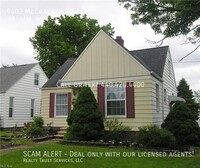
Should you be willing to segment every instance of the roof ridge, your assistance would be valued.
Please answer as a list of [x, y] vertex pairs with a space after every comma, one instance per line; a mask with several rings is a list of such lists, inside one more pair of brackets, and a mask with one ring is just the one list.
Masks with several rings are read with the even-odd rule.
[[168, 45], [159, 47], [146, 48], [133, 50], [129, 50], [130, 52], [135, 51], [148, 50], [157, 49], [169, 47]]
[[[24, 66], [37, 64], [40, 62], [36, 63], [32, 63], [28, 64], [14, 65], [6, 67], [0, 67], [0, 69], [12, 68]], [[5, 64], [5, 66], [6, 66], [6, 65]]]

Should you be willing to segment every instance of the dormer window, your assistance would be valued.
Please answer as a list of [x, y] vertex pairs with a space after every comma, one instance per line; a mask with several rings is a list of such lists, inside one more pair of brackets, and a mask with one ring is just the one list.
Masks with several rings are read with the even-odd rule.
[[39, 75], [40, 74], [36, 73], [34, 75], [34, 85], [38, 86], [39, 84]]

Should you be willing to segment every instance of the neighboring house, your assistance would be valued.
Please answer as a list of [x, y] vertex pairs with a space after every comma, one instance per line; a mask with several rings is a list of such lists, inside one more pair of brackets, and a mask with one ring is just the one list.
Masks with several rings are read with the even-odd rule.
[[12, 67], [0, 68], [0, 114], [1, 122], [0, 127], [2, 128], [23, 127], [24, 123], [32, 121], [32, 117], [36, 115], [40, 115], [41, 93], [41, 88], [48, 79], [44, 72], [38, 63], [22, 65]]
[[[119, 35], [116, 40], [113, 39], [101, 30], [93, 39], [78, 58], [71, 58], [67, 60], [47, 82], [42, 89], [42, 105], [41, 114], [46, 124], [53, 122], [52, 127], [67, 127], [66, 119], [68, 115], [73, 107], [73, 103], [77, 97], [77, 93], [79, 90], [78, 84], [88, 83], [89, 84], [95, 84], [91, 88], [98, 102], [101, 113], [107, 118], [118, 118], [124, 125], [128, 125], [134, 130], [138, 130], [138, 127], [145, 125], [152, 124], [160, 125], [169, 112], [169, 104], [171, 100], [176, 100], [177, 93], [174, 72], [170, 51], [168, 46], [162, 47], [130, 51], [123, 46], [124, 42], [122, 38]], [[102, 83], [108, 83], [110, 82], [115, 83], [126, 85], [126, 87], [111, 87], [99, 85]], [[134, 87], [130, 86], [134, 83]]]

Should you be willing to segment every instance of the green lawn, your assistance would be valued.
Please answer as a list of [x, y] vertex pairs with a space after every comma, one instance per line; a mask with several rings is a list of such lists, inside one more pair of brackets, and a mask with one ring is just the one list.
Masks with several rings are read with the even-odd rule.
[[[194, 168], [199, 168], [200, 162], [200, 156], [190, 157], [179, 157], [181, 158], [164, 157], [160, 158], [152, 157], [147, 158], [143, 157], [88, 157], [87, 154], [91, 152], [120, 152], [121, 154], [125, 152], [134, 152], [136, 151], [125, 149], [117, 149], [105, 148], [95, 147], [73, 146], [67, 146], [59, 144], [46, 144], [36, 147], [32, 147], [28, 149], [28, 148], [7, 154], [1, 155], [0, 158], [0, 167], [27, 168], [45, 168], [43, 167], [52, 168], [100, 168], [156, 168], [189, 168], [187, 167]], [[32, 163], [23, 163], [23, 157], [24, 151], [31, 151], [44, 153], [44, 151], [62, 151], [62, 157], [59, 157], [59, 159], [66, 159], [70, 157], [70, 151], [75, 151], [84, 152], [85, 156], [82, 163], [57, 163], [53, 162], [49, 163], [40, 163], [36, 162]], [[77, 160], [73, 156], [73, 161]], [[67, 152], [67, 156], [63, 155]], [[34, 159], [31, 157], [27, 159]], [[40, 158], [39, 157], [33, 157], [35, 158]], [[41, 157], [44, 158], [46, 157]]]
[[8, 137], [12, 135], [12, 133], [7, 131], [0, 131], [0, 137]]

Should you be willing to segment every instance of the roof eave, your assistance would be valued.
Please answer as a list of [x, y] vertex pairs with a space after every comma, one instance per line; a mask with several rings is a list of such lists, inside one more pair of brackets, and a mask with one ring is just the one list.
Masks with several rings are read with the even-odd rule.
[[155, 73], [156, 72], [151, 71], [150, 74], [160, 81], [163, 82], [163, 80], [160, 76]]

